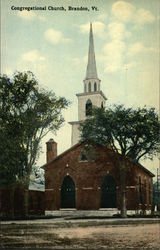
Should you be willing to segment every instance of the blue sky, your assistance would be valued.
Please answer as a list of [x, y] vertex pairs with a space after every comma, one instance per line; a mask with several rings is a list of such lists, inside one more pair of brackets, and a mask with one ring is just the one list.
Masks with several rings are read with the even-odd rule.
[[[124, 104], [128, 107], [142, 107], [145, 105], [149, 107], [155, 106], [158, 110], [159, 102], [159, 66], [160, 28], [160, 0], [131, 0], [125, 1], [107, 0], [54, 0], [30, 0], [12, 0], [2, 0], [1, 3], [1, 41], [2, 52], [1, 55], [1, 72], [10, 75], [17, 70], [23, 71], [30, 70], [34, 73], [42, 87], [55, 92], [57, 96], [64, 96], [72, 102], [71, 106], [64, 113], [66, 122], [56, 135], [49, 134], [43, 142], [43, 151], [45, 151], [45, 141], [52, 137], [58, 142], [58, 152], [60, 153], [70, 147], [71, 143], [71, 129], [67, 122], [77, 120], [78, 109], [77, 108], [77, 99], [75, 94], [83, 92], [83, 79], [85, 78], [88, 49], [88, 42], [89, 22], [93, 22], [93, 28], [96, 58], [98, 75], [101, 80], [101, 88], [108, 99], [106, 105], [108, 106], [114, 103], [119, 104]], [[44, 6], [65, 7], [66, 11], [25, 11], [11, 10], [12, 6], [17, 7]], [[80, 7], [88, 7], [91, 11], [67, 11], [67, 6]], [[154, 172], [158, 166], [158, 161], [150, 162], [148, 161], [144, 164], [152, 168]], [[45, 163], [45, 152], [42, 153], [38, 162], [40, 164]], [[91, 6], [96, 6], [99, 11], [92, 11]]]

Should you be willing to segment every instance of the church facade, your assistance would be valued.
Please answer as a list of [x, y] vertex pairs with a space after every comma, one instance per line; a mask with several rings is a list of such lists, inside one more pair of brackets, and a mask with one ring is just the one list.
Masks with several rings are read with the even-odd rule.
[[[81, 122], [85, 120], [90, 113], [92, 106], [103, 107], [107, 99], [101, 90], [100, 85], [100, 81], [97, 74], [93, 37], [92, 24], [90, 24], [89, 45], [88, 61], [85, 80], [84, 78], [84, 89], [83, 93], [77, 94], [78, 102], [78, 121], [69, 122], [72, 126], [72, 146], [63, 153], [57, 156], [57, 143], [52, 139], [47, 142], [47, 163], [43, 166], [45, 170], [45, 215], [54, 214], [63, 210], [96, 211], [102, 212], [112, 211], [112, 215], [120, 212], [121, 206], [121, 194], [120, 171], [121, 156], [106, 147], [93, 144], [81, 143], [79, 142], [80, 136], [79, 127]], [[134, 213], [134, 214], [142, 212], [150, 213], [152, 205], [152, 179], [154, 175], [141, 165], [131, 161], [127, 160], [126, 181], [126, 204], [128, 213]]]
[[[88, 146], [92, 148], [86, 150], [86, 143], [78, 143], [57, 157], [53, 158], [51, 154], [55, 155], [54, 151], [58, 145], [51, 139], [47, 144], [49, 157], [48, 158], [48, 163], [44, 166], [45, 170], [45, 203], [46, 201], [45, 211], [46, 215], [53, 214], [58, 210], [68, 209], [85, 210], [95, 210], [108, 212], [112, 210], [113, 214], [120, 213], [121, 203], [121, 190], [119, 164], [117, 164], [117, 158], [114, 152], [105, 147], [98, 145]], [[152, 178], [154, 175], [144, 167], [133, 162], [129, 162], [126, 173], [126, 205], [129, 214], [139, 213], [144, 211], [147, 213], [151, 213], [152, 201]]]

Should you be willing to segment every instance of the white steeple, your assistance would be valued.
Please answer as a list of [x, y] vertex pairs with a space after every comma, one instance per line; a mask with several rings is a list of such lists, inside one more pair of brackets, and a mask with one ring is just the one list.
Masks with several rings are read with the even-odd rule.
[[94, 43], [92, 27], [92, 23], [90, 23], [89, 43], [88, 60], [87, 68], [86, 72], [86, 76], [83, 82], [84, 82], [84, 92], [93, 92], [100, 91], [100, 80], [98, 78], [97, 73], [96, 62], [94, 48]]
[[95, 58], [94, 45], [93, 34], [92, 27], [92, 23], [90, 23], [90, 28], [89, 41], [89, 45], [88, 60], [87, 68], [86, 73], [86, 78], [84, 79], [95, 79], [99, 78], [97, 76], [96, 61]]
[[100, 89], [100, 81], [97, 74], [96, 62], [94, 48], [93, 34], [92, 27], [92, 23], [90, 23], [89, 43], [88, 60], [87, 68], [86, 72], [86, 76], [83, 82], [84, 82], [84, 92], [82, 93], [76, 94], [76, 95], [78, 99], [78, 121], [70, 122], [69, 122], [72, 126], [72, 145], [77, 144], [80, 139], [80, 133], [79, 129], [80, 123], [84, 121], [90, 114], [90, 109], [91, 111], [92, 106], [100, 107], [104, 106], [107, 99], [103, 93]]

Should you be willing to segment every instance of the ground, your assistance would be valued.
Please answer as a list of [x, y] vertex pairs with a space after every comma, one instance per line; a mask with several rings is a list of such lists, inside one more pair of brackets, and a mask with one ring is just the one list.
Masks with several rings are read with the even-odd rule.
[[107, 249], [148, 249], [160, 249], [160, 219], [145, 219], [141, 220], [135, 219], [128, 219], [124, 220], [120, 219], [89, 219], [73, 220], [65, 218], [60, 219], [45, 220], [23, 221], [1, 222], [1, 230], [0, 249], [49, 249], [94, 249], [98, 250]]

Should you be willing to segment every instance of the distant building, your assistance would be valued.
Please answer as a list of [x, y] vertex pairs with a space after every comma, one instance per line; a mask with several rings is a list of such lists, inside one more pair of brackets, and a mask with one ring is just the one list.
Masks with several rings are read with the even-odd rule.
[[[97, 75], [96, 63], [94, 50], [92, 24], [90, 24], [89, 46], [88, 61], [86, 76], [84, 82], [84, 92], [80, 94], [77, 94], [78, 100], [78, 121], [70, 122], [72, 126], [72, 147], [57, 157], [57, 143], [51, 140], [47, 143], [47, 163], [43, 166], [45, 170], [45, 215], [60, 213], [62, 210], [73, 209], [86, 211], [90, 210], [107, 212], [110, 211], [110, 214], [116, 214], [120, 212], [121, 206], [121, 196], [120, 192], [121, 188], [120, 179], [120, 171], [118, 162], [120, 163], [122, 159], [122, 156], [103, 146], [92, 144], [87, 145], [79, 142], [80, 137], [79, 128], [80, 123], [85, 120], [90, 113], [92, 106], [101, 107], [105, 105], [106, 98], [100, 87], [100, 81]], [[126, 173], [126, 204], [129, 215], [143, 212], [150, 213], [152, 205], [152, 180], [153, 174], [141, 165], [126, 159], [128, 165]]]

